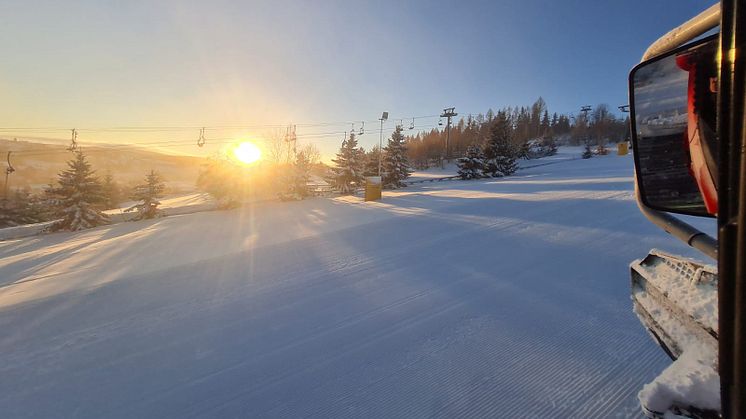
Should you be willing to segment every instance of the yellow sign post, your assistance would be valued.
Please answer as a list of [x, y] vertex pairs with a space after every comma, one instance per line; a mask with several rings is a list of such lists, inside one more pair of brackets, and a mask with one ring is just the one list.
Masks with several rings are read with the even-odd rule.
[[621, 142], [617, 144], [617, 149], [618, 147], [617, 153], [619, 156], [623, 156], [628, 154], [628, 143], [626, 142]]
[[372, 177], [366, 177], [365, 188], [365, 194], [364, 201], [371, 201], [380, 200], [382, 196], [382, 184], [381, 177], [374, 176]]

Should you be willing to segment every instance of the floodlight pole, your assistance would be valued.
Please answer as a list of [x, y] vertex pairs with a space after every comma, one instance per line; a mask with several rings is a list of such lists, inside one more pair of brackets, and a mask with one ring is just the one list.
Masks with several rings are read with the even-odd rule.
[[383, 124], [388, 118], [388, 112], [383, 112], [381, 118], [379, 118], [380, 124], [379, 148], [379, 155], [378, 176], [381, 177], [382, 175], [382, 159], [383, 155], [382, 144], [383, 132], [382, 134], [383, 128]]

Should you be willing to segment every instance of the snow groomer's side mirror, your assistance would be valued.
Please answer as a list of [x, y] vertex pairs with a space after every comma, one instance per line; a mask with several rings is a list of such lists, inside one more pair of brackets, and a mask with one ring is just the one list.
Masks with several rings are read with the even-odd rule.
[[643, 205], [656, 210], [696, 216], [713, 216], [717, 214], [718, 144], [716, 125], [718, 39], [716, 34], [643, 62], [635, 67], [630, 73], [629, 82], [631, 136], [635, 162], [636, 186]]

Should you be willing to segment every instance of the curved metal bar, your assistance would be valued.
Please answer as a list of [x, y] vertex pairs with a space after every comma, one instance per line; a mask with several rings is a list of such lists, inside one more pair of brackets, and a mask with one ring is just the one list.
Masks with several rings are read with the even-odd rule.
[[656, 41], [647, 49], [641, 60], [644, 61], [667, 52], [688, 42], [703, 34], [709, 30], [719, 26], [721, 13], [719, 3], [713, 5], [688, 21], [667, 33]]
[[635, 197], [640, 211], [652, 222], [663, 230], [710, 257], [716, 260], [718, 259], [718, 241], [714, 238], [669, 213], [657, 210], [646, 206], [642, 201], [637, 184], [637, 180], [635, 175]]

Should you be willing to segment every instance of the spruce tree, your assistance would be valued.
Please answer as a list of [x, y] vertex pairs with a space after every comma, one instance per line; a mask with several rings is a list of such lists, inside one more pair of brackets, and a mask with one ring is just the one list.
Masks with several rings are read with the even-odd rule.
[[255, 169], [248, 169], [244, 164], [239, 162], [232, 156], [225, 152], [221, 152], [210, 157], [202, 167], [199, 174], [196, 184], [201, 191], [206, 192], [214, 198], [218, 209], [229, 209], [237, 207], [241, 205], [250, 193], [251, 189], [252, 176], [249, 170], [257, 170]]
[[584, 159], [588, 159], [594, 156], [591, 148], [590, 142], [586, 140], [585, 144], [585, 148], [581, 155], [582, 158]]
[[547, 137], [550, 133], [550, 129], [551, 123], [549, 117], [548, 110], [545, 109], [544, 112], [540, 125], [539, 131], [539, 135], [543, 137]]
[[0, 202], [0, 228], [10, 227], [19, 225], [18, 219], [20, 215], [17, 207], [15, 203], [8, 199], [2, 199]]
[[523, 143], [519, 146], [517, 148], [516, 154], [516, 158], [522, 158], [528, 160], [537, 157], [532, 149], [533, 142], [529, 140]]
[[102, 193], [104, 197], [104, 209], [113, 209], [118, 207], [122, 200], [121, 197], [122, 193], [119, 184], [114, 180], [113, 176], [108, 172], [104, 177], [102, 185]]
[[458, 174], [463, 180], [476, 179], [484, 177], [483, 173], [484, 167], [484, 156], [479, 145], [472, 145], [467, 148], [466, 155], [458, 160], [457, 165], [459, 169]]
[[[559, 121], [558, 116], [559, 115], [555, 112], [554, 112], [550, 123], [550, 126], [553, 130], [554, 131], [554, 128], [557, 127]], [[552, 133], [555, 134], [554, 132]]]
[[406, 146], [404, 142], [404, 137], [402, 133], [402, 127], [398, 125], [388, 141], [388, 145], [384, 148], [383, 169], [383, 186], [390, 188], [398, 188], [407, 186], [403, 181], [410, 176], [411, 172], [406, 152]]
[[280, 194], [280, 200], [301, 200], [311, 195], [311, 192], [308, 186], [309, 178], [310, 180], [310, 162], [306, 153], [302, 151], [297, 153], [296, 159], [292, 166], [292, 171], [289, 183], [287, 186], [287, 190]]
[[511, 143], [512, 130], [506, 115], [505, 111], [499, 111], [491, 127], [490, 134], [484, 149], [485, 163], [484, 171], [485, 175], [495, 177], [508, 176], [514, 173], [517, 169], [516, 157], [517, 153]]
[[58, 176], [58, 185], [50, 187], [46, 192], [50, 198], [49, 203], [54, 209], [54, 216], [61, 218], [50, 226], [50, 231], [65, 230], [75, 231], [90, 228], [108, 223], [108, 217], [101, 212], [104, 199], [102, 192], [101, 184], [96, 176], [94, 171], [82, 151], [78, 150], [72, 160], [68, 161], [68, 169], [61, 172]]
[[374, 146], [371, 150], [366, 153], [365, 152], [364, 176], [378, 176], [379, 172], [379, 162], [380, 150], [378, 146]]
[[553, 136], [547, 136], [542, 141], [542, 154], [545, 156], [551, 156], [556, 154], [558, 150], [558, 147], [555, 140]]
[[40, 222], [45, 220], [45, 207], [36, 196], [32, 196], [27, 190], [17, 189], [7, 198], [0, 200], [0, 228], [9, 227]]
[[156, 217], [159, 213], [158, 207], [160, 204], [160, 200], [165, 189], [165, 185], [158, 173], [152, 170], [146, 176], [144, 184], [138, 185], [135, 188], [131, 199], [139, 202], [126, 210], [126, 212], [136, 211], [137, 213], [133, 219], [134, 220], [151, 219]]
[[332, 175], [331, 182], [336, 189], [342, 193], [347, 194], [351, 193], [358, 187], [363, 185], [364, 178], [363, 174], [364, 166], [364, 155], [362, 149], [358, 148], [357, 141], [354, 133], [351, 133], [348, 139], [343, 140], [340, 150], [337, 154], [337, 158], [332, 160], [335, 165], [332, 169]]
[[229, 159], [224, 155], [216, 155], [209, 158], [201, 169], [196, 183], [199, 190], [206, 192], [214, 198], [218, 209], [229, 209], [239, 205], [241, 197], [235, 181], [237, 169], [236, 164]]
[[12, 201], [9, 199], [2, 199], [0, 202], [0, 228], [12, 227], [20, 224], [24, 224], [23, 219], [22, 221], [23, 214], [17, 203]]
[[498, 177], [497, 167], [495, 163], [495, 158], [496, 160], [498, 151], [497, 138], [494, 134], [493, 136], [494, 126], [498, 123], [496, 119], [492, 124], [492, 127], [484, 145], [483, 150], [484, 159], [483, 172], [486, 177]]

